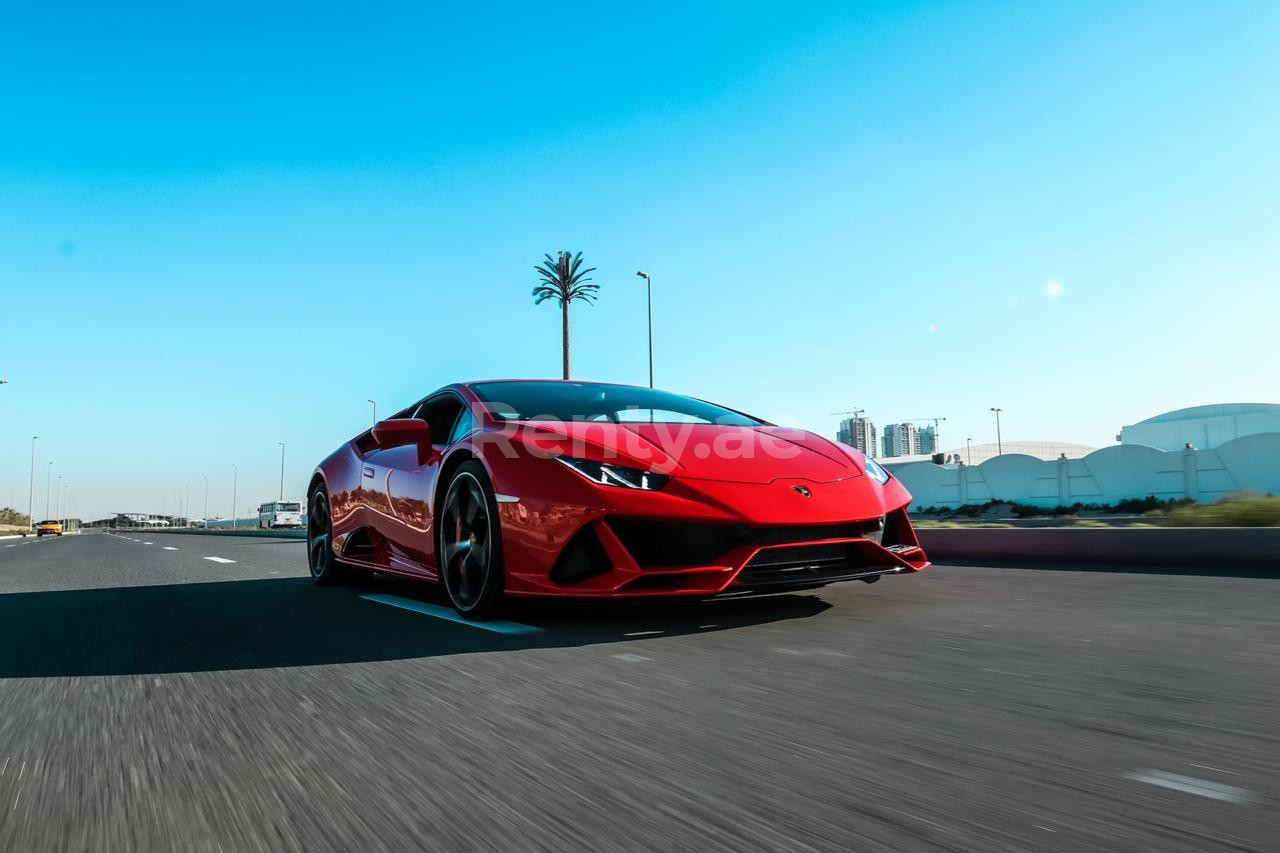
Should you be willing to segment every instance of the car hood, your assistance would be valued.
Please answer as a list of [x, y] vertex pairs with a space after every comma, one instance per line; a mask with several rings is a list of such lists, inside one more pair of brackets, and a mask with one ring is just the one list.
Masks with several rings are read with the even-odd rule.
[[659, 471], [683, 478], [740, 483], [766, 484], [781, 479], [803, 479], [821, 483], [861, 476], [864, 470], [854, 457], [827, 439], [801, 430], [772, 427], [739, 427], [708, 424], [618, 424], [594, 422], [541, 422], [528, 428], [525, 435], [536, 438], [541, 450], [548, 451], [555, 439], [566, 440], [555, 452], [586, 456]]

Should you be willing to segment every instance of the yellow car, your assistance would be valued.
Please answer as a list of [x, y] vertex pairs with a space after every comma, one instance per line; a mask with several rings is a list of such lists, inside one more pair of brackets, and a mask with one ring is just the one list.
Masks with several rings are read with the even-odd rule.
[[45, 520], [38, 523], [36, 527], [37, 536], [41, 537], [47, 534], [61, 536], [63, 533], [63, 526], [61, 522], [57, 520]]

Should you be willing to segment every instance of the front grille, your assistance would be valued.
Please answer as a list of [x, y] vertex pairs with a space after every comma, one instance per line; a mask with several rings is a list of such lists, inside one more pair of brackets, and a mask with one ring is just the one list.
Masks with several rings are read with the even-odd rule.
[[733, 549], [744, 546], [761, 547], [827, 539], [856, 538], [878, 534], [881, 528], [879, 519], [824, 525], [785, 526], [771, 527], [690, 522], [669, 522], [621, 518], [609, 518], [608, 524], [641, 567], [692, 567], [710, 565]]
[[861, 577], [868, 577], [896, 571], [897, 566], [888, 562], [867, 547], [852, 543], [835, 543], [776, 548], [761, 551], [749, 561], [738, 577], [736, 586], [740, 588], [785, 587], [801, 588]]

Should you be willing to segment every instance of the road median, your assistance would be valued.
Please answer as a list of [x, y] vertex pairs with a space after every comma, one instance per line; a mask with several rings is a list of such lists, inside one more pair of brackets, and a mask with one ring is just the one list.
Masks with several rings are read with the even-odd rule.
[[306, 529], [215, 528], [116, 528], [107, 530], [107, 532], [185, 535], [234, 536], [244, 536], [262, 538], [291, 539], [306, 539]]
[[1141, 565], [1165, 564], [1180, 565], [1245, 565], [1275, 568], [1280, 566], [1280, 528], [1063, 528], [919, 528], [916, 532], [922, 546], [934, 562], [952, 559], [1006, 561], [1093, 561]]

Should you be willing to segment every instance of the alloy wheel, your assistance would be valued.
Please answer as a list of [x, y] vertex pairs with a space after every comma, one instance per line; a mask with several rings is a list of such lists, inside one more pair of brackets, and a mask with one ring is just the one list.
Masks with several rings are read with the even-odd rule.
[[313, 495], [311, 508], [308, 514], [308, 558], [310, 571], [313, 578], [319, 578], [324, 572], [327, 560], [333, 558], [329, 551], [332, 533], [330, 512], [327, 497], [323, 491], [318, 491]]
[[471, 472], [462, 471], [450, 485], [441, 519], [442, 541], [441, 575], [448, 594], [458, 610], [465, 612], [475, 609], [480, 601], [490, 580], [493, 551], [493, 525], [484, 488]]

